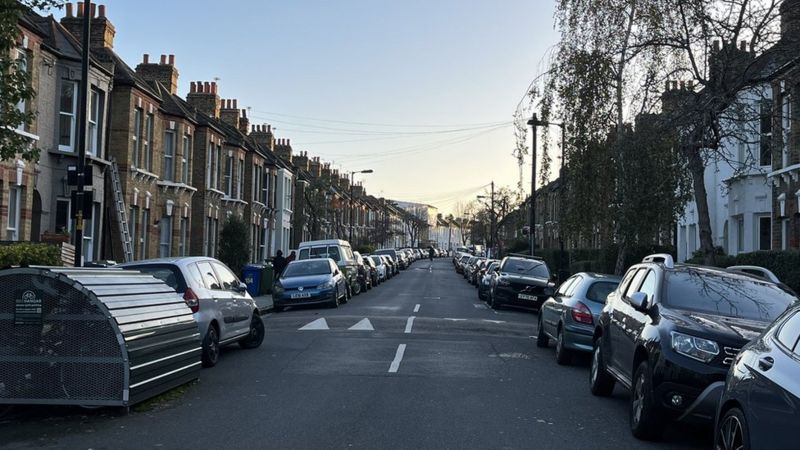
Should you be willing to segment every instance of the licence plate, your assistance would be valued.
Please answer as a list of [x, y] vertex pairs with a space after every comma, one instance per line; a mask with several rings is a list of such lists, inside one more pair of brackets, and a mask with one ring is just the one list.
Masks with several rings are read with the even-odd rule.
[[304, 292], [306, 293], [295, 293], [291, 294], [291, 297], [292, 299], [309, 298], [311, 297], [311, 293]]
[[518, 298], [522, 300], [527, 300], [534, 301], [538, 300], [538, 297], [536, 296], [525, 294], [520, 294], [519, 293]]

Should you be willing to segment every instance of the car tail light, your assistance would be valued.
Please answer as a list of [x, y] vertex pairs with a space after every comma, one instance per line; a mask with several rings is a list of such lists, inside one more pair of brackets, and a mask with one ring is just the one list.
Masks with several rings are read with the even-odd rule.
[[190, 309], [194, 313], [198, 312], [200, 306], [198, 297], [191, 288], [187, 288], [184, 294], [183, 298]]
[[579, 323], [592, 324], [593, 322], [593, 317], [591, 312], [589, 308], [584, 304], [579, 302], [572, 308], [571, 313], [573, 320]]

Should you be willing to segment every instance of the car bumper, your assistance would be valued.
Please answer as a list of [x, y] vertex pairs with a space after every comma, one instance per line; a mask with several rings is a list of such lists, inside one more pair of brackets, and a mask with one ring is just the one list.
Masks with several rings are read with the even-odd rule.
[[[717, 408], [723, 393], [725, 379], [729, 368], [695, 361], [678, 354], [670, 353], [662, 356], [659, 364], [663, 367], [655, 367], [654, 372], [669, 376], [654, 381], [654, 394], [662, 409], [675, 419], [681, 421], [706, 425], [713, 423]], [[672, 401], [678, 397], [682, 400], [677, 405]]]
[[582, 326], [573, 324], [574, 325], [565, 325], [563, 333], [564, 345], [566, 349], [581, 352], [591, 353], [593, 350], [593, 336], [594, 330], [593, 325], [586, 325]]
[[546, 299], [546, 297], [542, 295], [537, 295], [537, 300], [519, 299], [519, 293], [510, 288], [498, 286], [495, 289], [494, 294], [495, 300], [501, 302], [499, 303], [533, 308], [538, 310]]
[[311, 296], [303, 298], [291, 298], [291, 294], [283, 294], [273, 298], [274, 306], [291, 306], [312, 305], [330, 302], [334, 297], [334, 289], [329, 290], [324, 290], [313, 292], [312, 291]]

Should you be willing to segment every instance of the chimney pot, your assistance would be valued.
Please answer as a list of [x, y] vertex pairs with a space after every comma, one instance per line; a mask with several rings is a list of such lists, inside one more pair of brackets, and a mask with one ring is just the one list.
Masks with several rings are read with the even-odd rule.
[[106, 16], [106, 5], [99, 5], [98, 12], [99, 10], [99, 17], [101, 18], [105, 18]]
[[210, 92], [214, 94], [217, 94], [217, 84], [214, 80], [214, 82], [211, 82], [211, 90]]
[[203, 91], [205, 93], [209, 93], [211, 88], [209, 82], [204, 82]]
[[740, 42], [740, 50], [742, 51], [746, 51], [747, 49], [747, 41], [743, 40], [741, 41]]
[[665, 91], [669, 91], [670, 89], [670, 82], [668, 79], [665, 83]]
[[90, 3], [90, 16], [91, 18], [95, 18], [96, 12], [96, 4], [94, 3]]
[[241, 112], [241, 117], [246, 118], [247, 116], [246, 109], [242, 109]]
[[149, 54], [144, 54], [143, 57], [143, 64], [148, 64], [149, 62]]
[[77, 15], [78, 17], [82, 17], [84, 13], [84, 7], [83, 3], [79, 2], [78, 1]]
[[720, 41], [718, 40], [714, 40], [713, 43], [713, 50], [715, 51], [719, 51], [720, 49]]
[[680, 90], [685, 90], [685, 81], [681, 80], [683, 81], [680, 81]]
[[238, 99], [234, 99], [233, 102], [233, 109], [238, 109], [237, 100]]
[[166, 55], [162, 54], [161, 56], [160, 54], [160, 64], [162, 65], [166, 64]]
[[673, 90], [677, 90], [678, 88], [678, 81], [674, 80], [672, 82], [672, 88]]
[[194, 93], [195, 91], [195, 82], [191, 81], [193, 82], [190, 82], [190, 93]]
[[73, 17], [73, 4], [71, 3], [67, 3], [66, 6], [66, 16], [69, 17]]
[[693, 88], [694, 84], [693, 80], [689, 80], [688, 82], [687, 80], [687, 87], [689, 91], [693, 91]]
[[175, 56], [174, 54], [170, 54], [168, 57], [168, 61], [169, 65], [175, 65]]
[[290, 144], [290, 139], [286, 139], [286, 145], [289, 146]]
[[267, 127], [267, 132], [270, 133], [271, 133], [271, 125], [268, 124]]

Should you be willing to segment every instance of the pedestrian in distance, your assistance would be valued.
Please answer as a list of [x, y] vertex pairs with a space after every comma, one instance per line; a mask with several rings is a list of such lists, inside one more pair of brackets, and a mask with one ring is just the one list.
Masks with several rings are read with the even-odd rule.
[[429, 247], [429, 258], [431, 262], [432, 262], [434, 258], [434, 254], [435, 252], [433, 246]]
[[273, 259], [273, 267], [275, 275], [276, 281], [280, 276], [288, 263], [286, 259], [283, 256], [282, 250], [278, 250], [275, 257]]
[[288, 263], [294, 261], [296, 258], [296, 253], [295, 251], [291, 251], [289, 256], [286, 258], [286, 262], [288, 266]]

